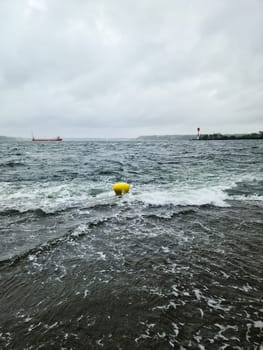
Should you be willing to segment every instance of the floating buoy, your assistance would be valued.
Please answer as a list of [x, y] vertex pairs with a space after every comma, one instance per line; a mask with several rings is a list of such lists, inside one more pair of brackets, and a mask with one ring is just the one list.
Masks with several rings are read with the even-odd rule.
[[130, 185], [127, 183], [117, 183], [113, 185], [113, 190], [114, 190], [116, 195], [120, 195], [124, 193], [128, 193], [130, 189]]

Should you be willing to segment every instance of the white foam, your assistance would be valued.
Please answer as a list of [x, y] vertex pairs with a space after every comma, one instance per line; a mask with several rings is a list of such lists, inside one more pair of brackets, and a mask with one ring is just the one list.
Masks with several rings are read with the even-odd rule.
[[179, 333], [179, 328], [176, 323], [172, 322], [173, 329], [175, 334], [175, 337], [177, 337]]
[[[202, 205], [209, 204], [221, 207], [226, 207], [230, 206], [229, 199], [234, 199], [244, 201], [263, 201], [263, 196], [257, 195], [244, 196], [244, 195], [229, 196], [225, 190], [236, 186], [239, 181], [252, 181], [256, 177], [246, 176], [240, 176], [221, 180], [218, 178], [213, 179], [213, 182], [201, 182], [200, 179], [192, 179], [187, 182], [181, 183], [179, 182], [163, 185], [146, 184], [148, 185], [132, 184], [130, 193], [122, 197], [114, 196], [111, 183], [94, 183], [87, 181], [73, 181], [56, 184], [52, 182], [38, 183], [21, 183], [5, 182], [1, 183], [0, 192], [1, 201], [0, 206], [0, 211], [13, 209], [22, 212], [32, 210], [40, 209], [47, 213], [53, 213], [58, 211], [76, 207], [81, 208], [87, 208], [102, 204], [110, 204], [117, 203], [121, 205], [128, 203], [141, 202], [147, 205], [167, 205], [171, 204], [184, 206], [193, 205]], [[99, 193], [95, 196], [90, 194], [94, 189]]]
[[245, 201], [263, 201], [263, 196], [259, 195], [234, 195], [232, 198], [236, 200]]
[[17, 184], [7, 183], [2, 184], [0, 191], [1, 201], [0, 206], [0, 210], [17, 210], [21, 212], [32, 210], [40, 209], [47, 213], [52, 213], [61, 210], [77, 207], [92, 207], [101, 204], [113, 203], [115, 199], [114, 193], [105, 186], [106, 191], [95, 196], [89, 195], [89, 190], [95, 188], [94, 184], [69, 182], [71, 183], [55, 184], [46, 183], [22, 184], [21, 186], [17, 186]]
[[202, 292], [198, 289], [194, 289], [194, 293], [197, 300], [200, 301], [202, 296]]
[[263, 322], [260, 320], [256, 321], [254, 321], [254, 326], [255, 328], [259, 328], [262, 329], [263, 327]]
[[226, 207], [230, 205], [225, 201], [229, 198], [222, 187], [200, 188], [191, 188], [187, 187], [185, 188], [176, 188], [168, 189], [166, 188], [153, 190], [153, 188], [147, 188], [143, 189], [143, 192], [134, 195], [134, 200], [138, 200], [143, 202], [147, 204], [158, 205], [165, 205], [170, 204], [186, 206], [189, 205], [202, 205], [209, 204], [222, 207]]
[[96, 253], [98, 254], [100, 259], [102, 260], [106, 260], [106, 254], [102, 252], [101, 253], [100, 251]]
[[207, 305], [211, 308], [218, 310], [226, 311], [230, 311], [232, 308], [232, 306], [225, 307], [221, 305], [222, 300], [221, 299], [217, 300], [213, 298], [208, 298], [207, 301]]
[[134, 189], [131, 193], [131, 200], [138, 200], [144, 202], [145, 204], [158, 205], [169, 205], [169, 204], [186, 206], [191, 205], [202, 205], [209, 204], [221, 207], [230, 207], [230, 202], [228, 201], [234, 199], [244, 201], [250, 200], [253, 201], [263, 201], [263, 196], [259, 195], [251, 195], [247, 196], [243, 195], [228, 195], [227, 190], [237, 187], [240, 182], [249, 182], [258, 181], [260, 177], [253, 174], [243, 174], [238, 176], [236, 175], [230, 175], [224, 178], [214, 177], [209, 181], [201, 178], [191, 178], [189, 181], [172, 183], [168, 185], [155, 185], [149, 184], [142, 186], [134, 186]]
[[78, 226], [71, 234], [72, 237], [78, 237], [82, 235], [86, 232], [87, 232], [88, 228], [88, 225], [82, 224]]

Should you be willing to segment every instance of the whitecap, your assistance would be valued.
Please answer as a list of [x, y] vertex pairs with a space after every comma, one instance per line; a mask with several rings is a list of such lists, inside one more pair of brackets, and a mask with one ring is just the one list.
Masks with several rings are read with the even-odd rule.
[[254, 326], [255, 328], [259, 328], [262, 329], [263, 327], [263, 322], [260, 320], [256, 321], [254, 321]]
[[228, 207], [230, 203], [226, 203], [229, 198], [223, 187], [199, 188], [193, 188], [189, 187], [181, 188], [158, 188], [152, 188], [146, 187], [139, 193], [135, 194], [131, 196], [131, 200], [136, 200], [146, 203], [144, 204], [159, 205], [169, 205], [169, 204], [185, 206], [192, 205], [204, 205], [208, 204], [217, 206], [222, 207]]

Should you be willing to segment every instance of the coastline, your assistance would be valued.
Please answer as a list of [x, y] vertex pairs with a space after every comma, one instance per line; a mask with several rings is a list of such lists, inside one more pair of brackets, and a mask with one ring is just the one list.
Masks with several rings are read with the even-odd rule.
[[263, 131], [259, 131], [258, 133], [240, 134], [219, 134], [221, 133], [208, 134], [200, 135], [199, 139], [196, 140], [247, 140], [245, 139], [249, 140], [253, 139], [254, 140], [259, 139], [263, 139]]

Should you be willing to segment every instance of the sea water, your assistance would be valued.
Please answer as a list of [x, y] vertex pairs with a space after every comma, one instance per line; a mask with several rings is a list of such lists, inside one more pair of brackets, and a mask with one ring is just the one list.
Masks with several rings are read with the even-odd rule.
[[[263, 145], [262, 140], [218, 141], [165, 140], [155, 141], [138, 139], [129, 141], [73, 142], [47, 143], [17, 142], [0, 142], [0, 349], [236, 349], [259, 349], [263, 347], [263, 171]], [[130, 194], [115, 196], [111, 186], [119, 181], [131, 184]]]

